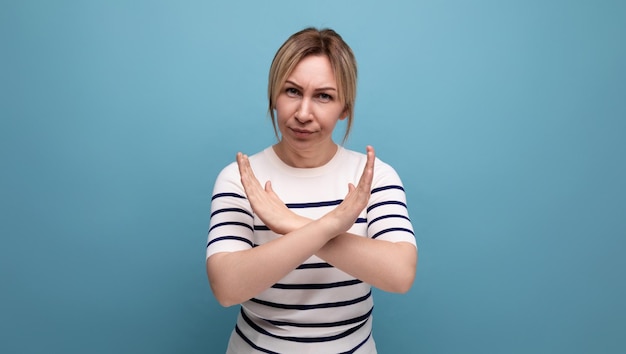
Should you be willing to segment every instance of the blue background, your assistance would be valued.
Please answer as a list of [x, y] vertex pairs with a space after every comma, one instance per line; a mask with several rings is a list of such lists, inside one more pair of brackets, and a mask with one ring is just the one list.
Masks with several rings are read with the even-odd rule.
[[416, 283], [406, 296], [376, 292], [375, 335], [381, 353], [626, 353], [626, 157], [626, 3], [622, 1], [326, 1], [306, 2], [284, 1], [1, 1], [0, 6], [0, 198], [1, 232], [0, 353], [223, 353], [238, 309], [220, 307], [210, 292], [203, 265], [212, 185], [219, 170], [234, 159], [236, 151], [255, 153], [275, 141], [266, 110], [266, 77], [274, 52], [290, 34], [306, 26], [333, 27], [351, 44], [359, 62], [360, 76], [354, 131], [346, 147], [362, 151], [367, 143], [376, 147], [379, 157], [395, 167], [403, 179], [421, 251]]

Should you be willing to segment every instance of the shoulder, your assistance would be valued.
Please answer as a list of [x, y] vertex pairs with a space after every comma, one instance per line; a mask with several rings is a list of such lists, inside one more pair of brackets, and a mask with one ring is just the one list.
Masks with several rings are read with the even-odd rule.
[[[233, 187], [233, 185], [237, 188], [241, 186], [239, 168], [235, 160], [227, 165], [219, 172], [217, 177], [215, 181], [215, 185], [216, 189], [221, 189], [222, 187], [231, 188]], [[251, 164], [256, 173], [258, 168], [261, 168], [268, 165], [267, 158], [264, 150], [251, 155], [249, 158]]]
[[[227, 165], [222, 169], [218, 175], [218, 180], [221, 176], [221, 178], [239, 178], [239, 170], [236, 160]], [[268, 164], [266, 151], [267, 149], [261, 151], [249, 156], [250, 162], [253, 168], [258, 166], [259, 168]]]
[[218, 181], [226, 179], [226, 180], [237, 177], [238, 179], [239, 175], [238, 167], [236, 162], [231, 162], [231, 163], [224, 167], [219, 173], [217, 179]]
[[[360, 171], [364, 168], [367, 158], [367, 154], [343, 148], [344, 152], [342, 155], [343, 163], [348, 164], [357, 164]], [[378, 157], [376, 157], [374, 168], [374, 174], [376, 179], [377, 176], [384, 176], [389, 175], [398, 176], [394, 168], [383, 160]]]

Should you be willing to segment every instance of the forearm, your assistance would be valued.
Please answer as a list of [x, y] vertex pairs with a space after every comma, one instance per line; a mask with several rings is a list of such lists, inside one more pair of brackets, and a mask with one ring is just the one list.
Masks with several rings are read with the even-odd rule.
[[400, 242], [396, 243], [359, 236], [352, 234], [344, 233], [327, 242], [316, 254], [316, 255], [335, 267], [375, 287], [385, 291], [400, 293], [404, 293], [409, 290], [414, 280], [417, 263], [417, 250], [414, 245], [406, 242]]
[[[409, 290], [414, 280], [417, 262], [417, 250], [415, 246], [406, 242], [395, 243], [382, 240], [377, 240], [348, 233], [343, 233], [329, 241], [314, 254], [337, 268], [384, 291], [403, 293]], [[294, 215], [289, 222], [292, 231], [301, 228], [314, 221], [305, 217]]]
[[272, 286], [318, 251], [335, 233], [333, 226], [327, 220], [321, 219], [309, 223], [276, 239], [252, 249], [235, 252], [225, 252], [212, 255], [207, 261], [207, 271], [212, 289], [218, 301], [224, 306], [229, 306], [243, 302], [257, 295]]
[[[364, 237], [349, 233], [344, 233], [327, 242], [324, 246], [317, 251], [316, 255], [330, 264], [347, 273], [382, 290], [393, 292], [403, 293], [409, 290], [414, 280], [418, 258], [416, 246], [403, 241], [396, 243]], [[290, 224], [293, 229], [303, 227], [313, 220], [300, 216], [296, 216], [290, 220]]]

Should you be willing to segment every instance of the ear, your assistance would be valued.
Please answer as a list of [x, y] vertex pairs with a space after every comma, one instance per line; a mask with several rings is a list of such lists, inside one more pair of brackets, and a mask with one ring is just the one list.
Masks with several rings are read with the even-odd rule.
[[339, 120], [346, 120], [344, 119], [348, 118], [349, 114], [349, 110], [347, 107], [341, 114]]

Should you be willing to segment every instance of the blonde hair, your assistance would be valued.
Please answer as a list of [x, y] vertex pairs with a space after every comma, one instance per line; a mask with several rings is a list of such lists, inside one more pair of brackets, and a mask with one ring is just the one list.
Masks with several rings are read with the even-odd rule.
[[268, 88], [269, 112], [277, 139], [279, 138], [274, 109], [278, 97], [285, 82], [296, 66], [303, 58], [313, 55], [325, 55], [329, 60], [334, 73], [338, 92], [338, 100], [344, 104], [344, 110], [347, 114], [347, 124], [343, 142], [347, 139], [353, 122], [354, 108], [356, 97], [357, 73], [357, 64], [351, 48], [345, 43], [340, 35], [331, 29], [318, 29], [310, 27], [302, 30], [290, 36], [278, 50], [272, 62], [269, 73]]

